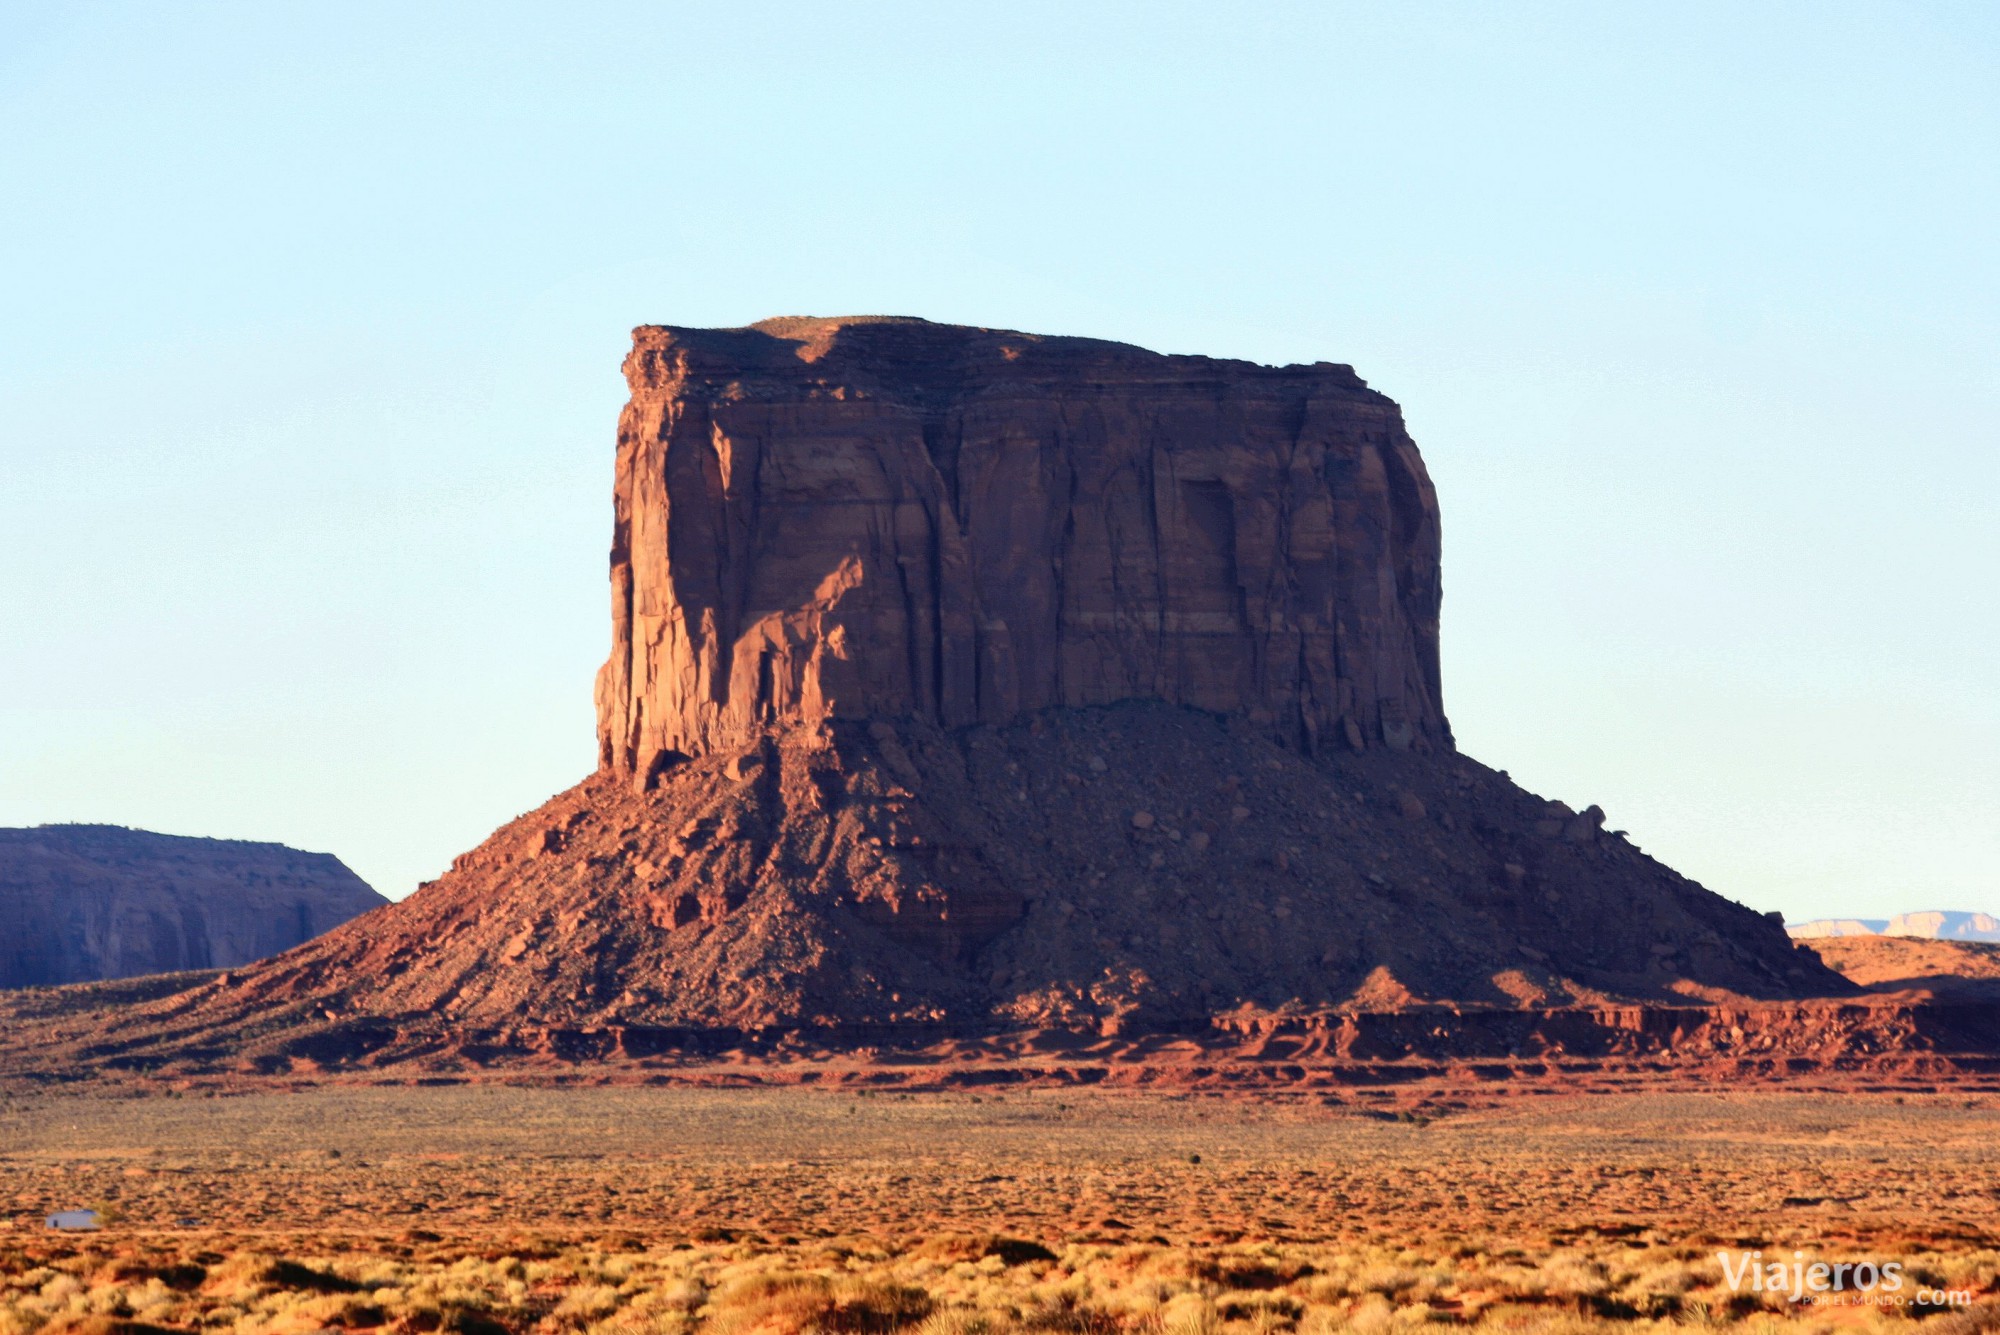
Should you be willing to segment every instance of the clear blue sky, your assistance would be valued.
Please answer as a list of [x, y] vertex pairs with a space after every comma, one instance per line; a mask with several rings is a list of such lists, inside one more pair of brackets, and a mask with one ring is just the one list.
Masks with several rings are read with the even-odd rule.
[[590, 676], [609, 645], [605, 561], [619, 361], [634, 323], [737, 324], [780, 313], [893, 312], [1271, 361], [1344, 360], [1402, 403], [1441, 490], [1446, 529], [1446, 702], [1465, 749], [1546, 795], [1603, 806], [1640, 844], [1729, 896], [1797, 917], [2000, 904], [2000, 8], [1988, 3], [1459, 4], [115, 4], [3, 2], [0, 43], [0, 825], [84, 819], [329, 849], [397, 897], [504, 821], [581, 777], [593, 762]]

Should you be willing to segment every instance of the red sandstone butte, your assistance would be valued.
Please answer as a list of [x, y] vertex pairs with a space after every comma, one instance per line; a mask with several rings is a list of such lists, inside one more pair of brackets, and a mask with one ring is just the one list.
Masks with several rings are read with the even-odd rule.
[[1894, 1060], [1949, 1068], [1969, 1052], [1990, 1063], [1991, 1001], [1867, 998], [1763, 915], [1686, 879], [1606, 827], [1603, 811], [1544, 800], [1455, 749], [1440, 700], [1438, 504], [1394, 403], [1333, 363], [1279, 368], [906, 319], [786, 320], [736, 330], [638, 329], [616, 458], [611, 657], [598, 677], [598, 771], [502, 828], [417, 894], [271, 960], [116, 1011], [61, 997], [0, 1022], [0, 1073], [120, 1067], [148, 1077], [617, 1065], [687, 1071], [726, 1053], [763, 1065], [838, 1052], [859, 1071], [893, 1048], [899, 1061], [1060, 1064], [1085, 1051], [1143, 1081], [1148, 1064], [1229, 1061], [1242, 1080], [1288, 1082], [1354, 1062], [1612, 1060], [1771, 1076]]

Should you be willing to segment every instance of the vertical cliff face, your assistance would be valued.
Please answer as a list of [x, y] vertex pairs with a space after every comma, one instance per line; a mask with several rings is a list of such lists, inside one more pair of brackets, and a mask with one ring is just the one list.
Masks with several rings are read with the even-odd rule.
[[302, 852], [277, 844], [171, 836], [113, 826], [57, 825], [25, 829], [0, 829], [0, 988], [64, 984], [174, 971], [237, 966], [288, 950], [387, 902], [332, 855]]
[[763, 732], [829, 718], [920, 718], [944, 725], [998, 724], [1042, 708], [1156, 699], [1241, 717], [1298, 749], [1448, 749], [1438, 671], [1439, 531], [1436, 497], [1395, 405], [1338, 364], [1282, 367], [1158, 354], [1114, 343], [939, 325], [912, 319], [784, 319], [736, 330], [641, 327], [625, 367], [632, 395], [620, 423], [612, 563], [614, 647], [596, 688], [602, 764], [645, 782], [668, 760], [742, 748]]

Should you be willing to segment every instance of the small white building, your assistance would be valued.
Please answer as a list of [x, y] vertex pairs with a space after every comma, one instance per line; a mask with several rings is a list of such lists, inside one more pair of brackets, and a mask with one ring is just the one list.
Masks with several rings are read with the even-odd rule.
[[102, 1218], [96, 1210], [80, 1209], [55, 1212], [46, 1217], [46, 1227], [51, 1230], [68, 1231], [94, 1231], [102, 1228]]

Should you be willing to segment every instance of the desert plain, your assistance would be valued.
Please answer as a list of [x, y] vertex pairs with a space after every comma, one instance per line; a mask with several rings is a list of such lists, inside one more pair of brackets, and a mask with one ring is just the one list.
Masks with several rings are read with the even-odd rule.
[[[1921, 1328], [1939, 1334], [1985, 1328], [2000, 1263], [2000, 1091], [1949, 1085], [1863, 1092], [1756, 1087], [1523, 1097], [1436, 1114], [1320, 1101], [1050, 1088], [870, 1092], [813, 1088], [561, 1087], [447, 1083], [141, 1098], [16, 1090], [1, 1107], [0, 1335], [89, 1330], [577, 1332], [581, 1335], [825, 1331], [1382, 1332], [1453, 1326], [1512, 1331]], [[1729, 1284], [1724, 1259], [1742, 1255], [1901, 1265], [1900, 1290], [1825, 1295], [1813, 1304]], [[102, 1232], [58, 1235], [41, 1227], [46, 1212], [78, 1205], [104, 1213]]]

